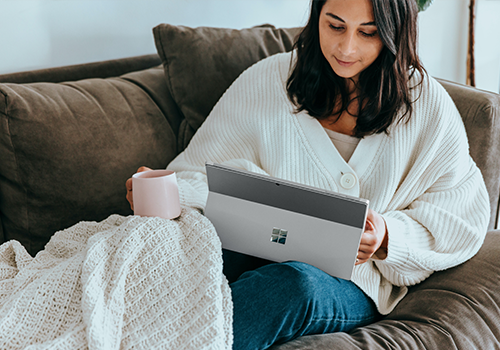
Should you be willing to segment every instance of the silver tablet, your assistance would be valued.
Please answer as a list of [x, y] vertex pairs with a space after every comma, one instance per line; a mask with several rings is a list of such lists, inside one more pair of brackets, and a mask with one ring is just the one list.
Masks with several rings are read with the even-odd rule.
[[212, 222], [221, 240], [223, 248], [278, 262], [294, 260], [308, 263], [321, 269], [332, 276], [350, 280], [356, 259], [361, 236], [364, 230], [369, 201], [358, 198], [226, 166], [207, 162], [206, 167], [209, 191], [205, 214]]

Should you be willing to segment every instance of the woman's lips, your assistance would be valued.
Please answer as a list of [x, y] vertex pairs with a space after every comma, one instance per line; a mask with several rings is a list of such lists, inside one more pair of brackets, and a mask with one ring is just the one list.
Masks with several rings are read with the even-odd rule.
[[352, 66], [355, 62], [350, 62], [342, 61], [336, 58], [336, 59], [339, 64], [340, 65], [344, 67], [348, 67]]

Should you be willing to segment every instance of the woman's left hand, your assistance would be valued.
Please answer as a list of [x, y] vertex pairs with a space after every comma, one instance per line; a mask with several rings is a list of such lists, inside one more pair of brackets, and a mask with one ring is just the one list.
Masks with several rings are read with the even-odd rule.
[[386, 224], [384, 218], [379, 214], [371, 209], [368, 209], [368, 212], [365, 226], [365, 230], [361, 238], [356, 265], [359, 265], [367, 261], [376, 253], [381, 250], [380, 258], [385, 258], [387, 254], [388, 237]]

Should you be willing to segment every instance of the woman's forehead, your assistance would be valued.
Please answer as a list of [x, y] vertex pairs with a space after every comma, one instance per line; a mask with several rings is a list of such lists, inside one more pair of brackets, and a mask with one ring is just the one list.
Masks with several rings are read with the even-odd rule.
[[340, 20], [348, 24], [363, 25], [374, 25], [375, 21], [374, 17], [372, 1], [370, 0], [326, 0], [321, 12], [322, 16], [327, 16], [333, 19]]

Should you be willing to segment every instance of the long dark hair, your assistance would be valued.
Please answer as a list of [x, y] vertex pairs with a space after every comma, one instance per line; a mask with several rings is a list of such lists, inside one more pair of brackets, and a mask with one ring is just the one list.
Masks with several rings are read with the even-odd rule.
[[[359, 95], [354, 99], [358, 99], [357, 123], [353, 136], [361, 137], [384, 132], [388, 133], [388, 127], [397, 119], [398, 113], [402, 111], [399, 121], [410, 118], [413, 111], [410, 90], [409, 81], [417, 70], [422, 78], [417, 86], [422, 83], [425, 71], [417, 55], [417, 24], [418, 8], [415, 0], [372, 0], [375, 21], [379, 35], [384, 46], [378, 58], [360, 74], [358, 83]], [[320, 120], [335, 116], [339, 118], [353, 100], [349, 96], [345, 79], [335, 73], [321, 51], [319, 36], [319, 20], [321, 11], [327, 0], [312, 0], [310, 16], [307, 24], [297, 38], [294, 47], [297, 53], [297, 59], [287, 83], [287, 90], [290, 100], [295, 104], [297, 113], [306, 110], [311, 116]]]

